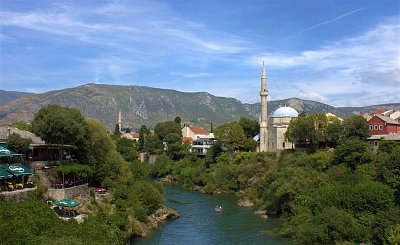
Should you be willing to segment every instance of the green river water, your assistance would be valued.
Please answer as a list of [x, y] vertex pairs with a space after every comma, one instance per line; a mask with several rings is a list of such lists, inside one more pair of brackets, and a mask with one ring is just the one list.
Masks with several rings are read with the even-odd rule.
[[[270, 235], [268, 231], [277, 226], [278, 220], [272, 218], [265, 220], [254, 214], [254, 209], [237, 207], [236, 204], [237, 199], [233, 196], [219, 195], [209, 195], [183, 189], [177, 186], [165, 185], [165, 190], [166, 206], [173, 208], [179, 211], [181, 215], [179, 219], [172, 220], [159, 224], [158, 228], [154, 230], [149, 238], [136, 238], [131, 241], [131, 244], [146, 245], [176, 245], [230, 244], [262, 244], [277, 245], [290, 244], [289, 242]], [[213, 210], [217, 205], [223, 206], [223, 212], [218, 213]]]

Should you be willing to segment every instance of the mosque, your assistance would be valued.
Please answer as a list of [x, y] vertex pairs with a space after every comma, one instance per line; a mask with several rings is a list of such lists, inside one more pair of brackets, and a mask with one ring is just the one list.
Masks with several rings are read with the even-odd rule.
[[260, 90], [261, 104], [260, 131], [259, 135], [254, 138], [255, 140], [259, 140], [259, 144], [257, 146], [257, 152], [265, 152], [269, 151], [274, 152], [283, 150], [288, 149], [293, 149], [295, 145], [290, 142], [285, 141], [284, 135], [287, 129], [292, 118], [296, 118], [299, 114], [294, 108], [286, 106], [279, 108], [272, 113], [268, 118], [267, 111], [267, 99], [268, 93], [266, 81], [266, 73], [264, 63], [263, 64], [261, 80], [261, 92]]

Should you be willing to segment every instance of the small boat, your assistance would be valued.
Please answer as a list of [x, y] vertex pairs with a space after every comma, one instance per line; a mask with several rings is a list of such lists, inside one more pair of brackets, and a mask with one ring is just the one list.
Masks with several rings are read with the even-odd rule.
[[214, 211], [217, 212], [222, 212], [222, 207], [220, 206], [218, 206], [214, 208]]

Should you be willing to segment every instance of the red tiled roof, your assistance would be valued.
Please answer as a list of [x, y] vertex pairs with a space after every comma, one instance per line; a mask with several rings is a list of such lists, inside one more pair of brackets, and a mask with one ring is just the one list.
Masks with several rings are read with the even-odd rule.
[[191, 131], [195, 134], [208, 135], [209, 133], [208, 131], [202, 128], [191, 125], [188, 126]]
[[132, 133], [132, 137], [135, 138], [139, 138], [140, 136], [140, 134], [138, 133]]
[[377, 108], [374, 112], [373, 114], [381, 114], [385, 112], [382, 108]]

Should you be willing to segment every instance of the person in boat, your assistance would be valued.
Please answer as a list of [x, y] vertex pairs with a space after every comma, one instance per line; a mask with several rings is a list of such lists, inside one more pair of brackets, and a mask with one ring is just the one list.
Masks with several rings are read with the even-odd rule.
[[222, 206], [216, 206], [215, 209], [216, 212], [221, 212], [222, 210]]

